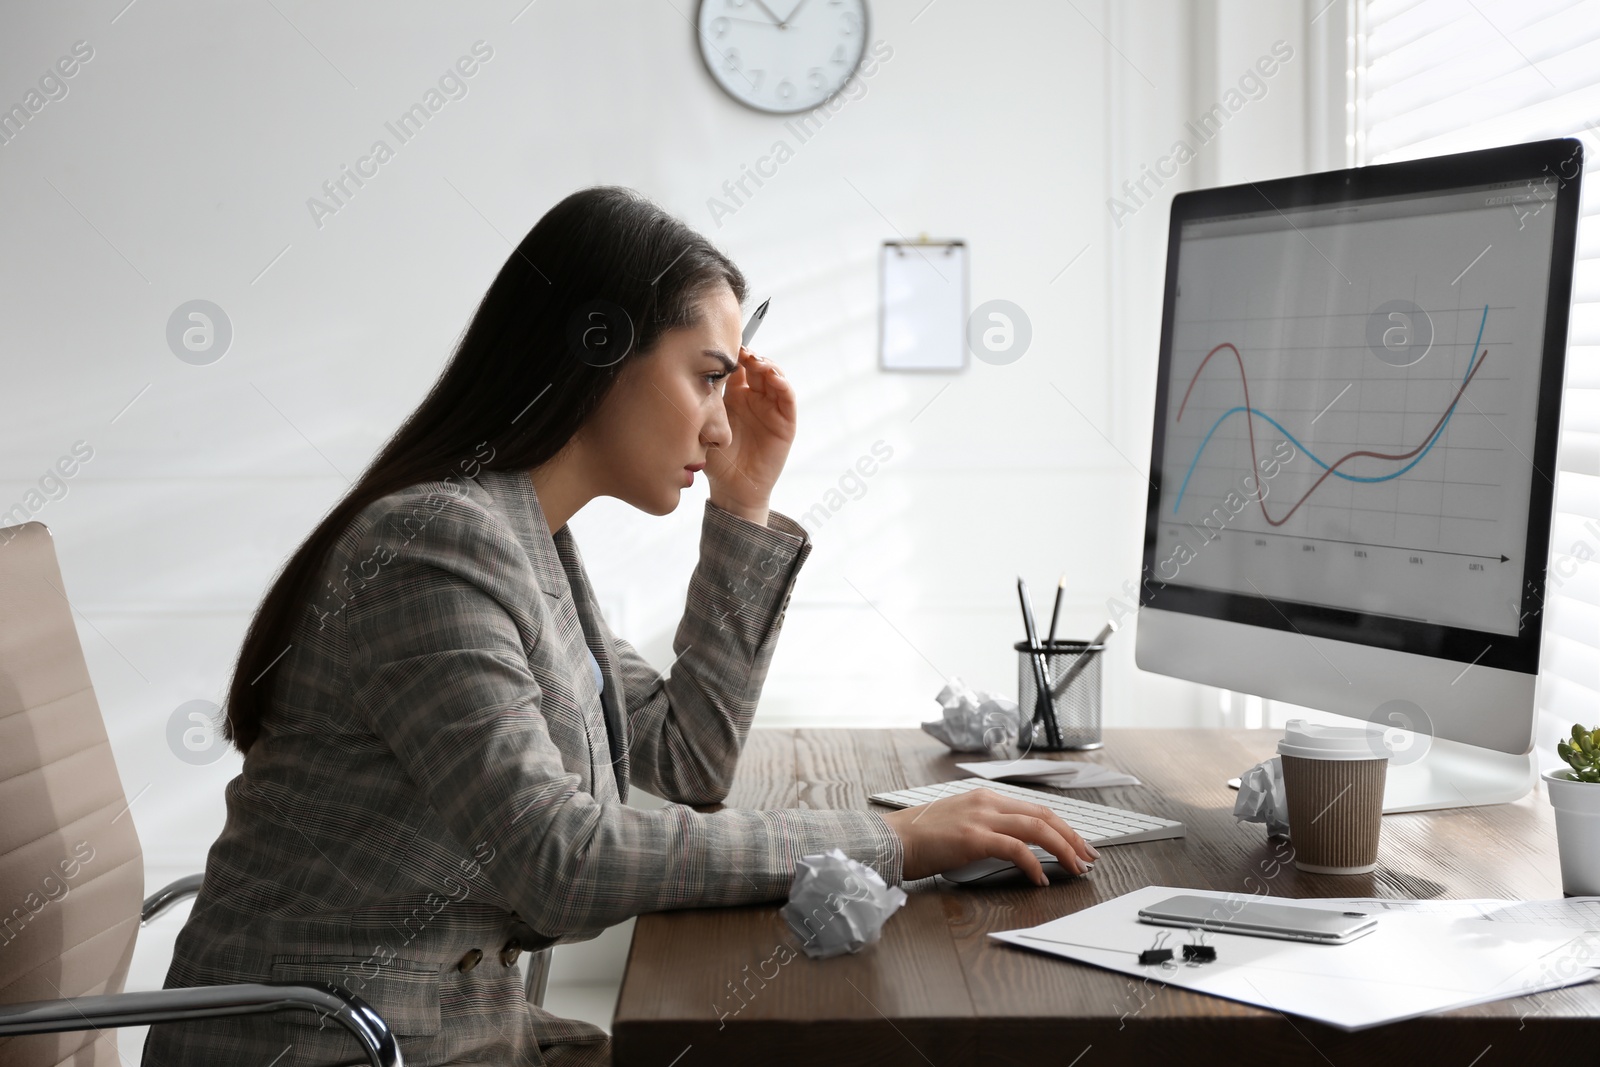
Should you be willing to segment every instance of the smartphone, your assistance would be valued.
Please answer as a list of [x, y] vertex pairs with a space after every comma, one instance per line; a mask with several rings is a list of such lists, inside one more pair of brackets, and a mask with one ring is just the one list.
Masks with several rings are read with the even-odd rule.
[[1238, 897], [1209, 897], [1179, 894], [1138, 911], [1139, 920], [1152, 924], [1196, 928], [1272, 938], [1327, 944], [1343, 944], [1372, 932], [1377, 926], [1377, 918], [1366, 913], [1248, 901]]

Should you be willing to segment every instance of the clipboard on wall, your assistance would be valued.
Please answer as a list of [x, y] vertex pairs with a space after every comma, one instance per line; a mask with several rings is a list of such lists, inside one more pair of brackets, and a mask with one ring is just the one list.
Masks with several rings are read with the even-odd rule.
[[880, 253], [880, 369], [886, 371], [961, 371], [967, 367], [966, 323], [968, 296], [968, 250], [964, 240], [929, 240], [923, 237], [915, 241], [885, 240]]

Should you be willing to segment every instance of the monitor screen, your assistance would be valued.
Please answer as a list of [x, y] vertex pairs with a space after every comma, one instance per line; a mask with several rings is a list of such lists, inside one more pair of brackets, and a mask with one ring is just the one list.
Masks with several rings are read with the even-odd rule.
[[1147, 603], [1464, 659], [1500, 638], [1502, 666], [1536, 606], [1543, 575], [1553, 476], [1554, 426], [1539, 428], [1559, 410], [1561, 344], [1549, 360], [1550, 308], [1557, 307], [1564, 339], [1566, 291], [1551, 305], [1552, 282], [1570, 289], [1570, 266], [1553, 274], [1559, 177], [1535, 159], [1517, 175], [1459, 174], [1456, 182], [1426, 181], [1295, 189], [1274, 183], [1192, 194], [1174, 207], [1144, 574]]

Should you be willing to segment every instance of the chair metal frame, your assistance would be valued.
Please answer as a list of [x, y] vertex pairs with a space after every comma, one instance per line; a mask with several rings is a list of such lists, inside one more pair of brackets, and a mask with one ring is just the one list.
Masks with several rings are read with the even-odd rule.
[[[0, 1005], [0, 1037], [94, 1029], [106, 1029], [199, 1019], [273, 1013], [288, 1010], [315, 1010], [341, 1025], [355, 1038], [372, 1067], [403, 1067], [403, 1058], [390, 1028], [376, 1011], [358, 997], [333, 984], [263, 982], [161, 990]], [[204, 876], [196, 873], [176, 880], [144, 899], [139, 919], [141, 928], [181, 902], [199, 894]], [[524, 989], [528, 1002], [541, 1007], [547, 990], [552, 952], [547, 948], [529, 953]]]
[[[342, 1026], [357, 1040], [371, 1067], [403, 1067], [403, 1058], [392, 1032], [380, 1015], [360, 998], [331, 983], [320, 984], [266, 982], [179, 988], [0, 1005], [0, 1037], [124, 1027], [199, 1019], [273, 1013], [290, 1010], [314, 1010]], [[144, 900], [141, 910], [141, 927], [177, 903], [198, 893], [204, 876], [194, 875], [175, 881]]]
[[525, 980], [525, 992], [527, 1000], [535, 1006], [542, 1007], [547, 987], [551, 961], [552, 949], [546, 948], [530, 954]]
[[[141, 912], [141, 926], [146, 925], [162, 913], [183, 900], [198, 894], [203, 881], [203, 875], [192, 875], [179, 879], [164, 887], [145, 900]], [[529, 954], [524, 983], [526, 997], [531, 1004], [542, 1007], [547, 988], [553, 949], [545, 948]]]

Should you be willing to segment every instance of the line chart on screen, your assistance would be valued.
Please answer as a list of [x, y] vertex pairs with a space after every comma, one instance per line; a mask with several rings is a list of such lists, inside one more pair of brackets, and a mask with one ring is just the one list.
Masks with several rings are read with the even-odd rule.
[[[1258, 349], [1226, 339], [1207, 345], [1188, 374], [1174, 375], [1168, 446], [1178, 484], [1162, 511], [1173, 521], [1239, 536], [1352, 546], [1399, 551], [1504, 563], [1507, 553], [1494, 543], [1504, 451], [1517, 448], [1494, 421], [1502, 412], [1496, 393], [1513, 371], [1499, 342], [1487, 338], [1495, 307], [1487, 303], [1474, 307], [1459, 341], [1431, 340], [1432, 359], [1400, 367], [1376, 360], [1340, 361], [1338, 350], [1358, 350], [1352, 339], [1285, 361], [1285, 338]], [[1424, 310], [1429, 330], [1448, 331], [1465, 309]], [[1226, 505], [1230, 491], [1249, 500], [1245, 511]], [[1339, 323], [1324, 323], [1316, 332], [1327, 338], [1341, 334]], [[1267, 466], [1269, 454], [1283, 455], [1286, 443], [1292, 450], [1289, 460]], [[1240, 336], [1251, 332], [1251, 323], [1239, 322]], [[1214, 521], [1220, 506], [1230, 521]]]

